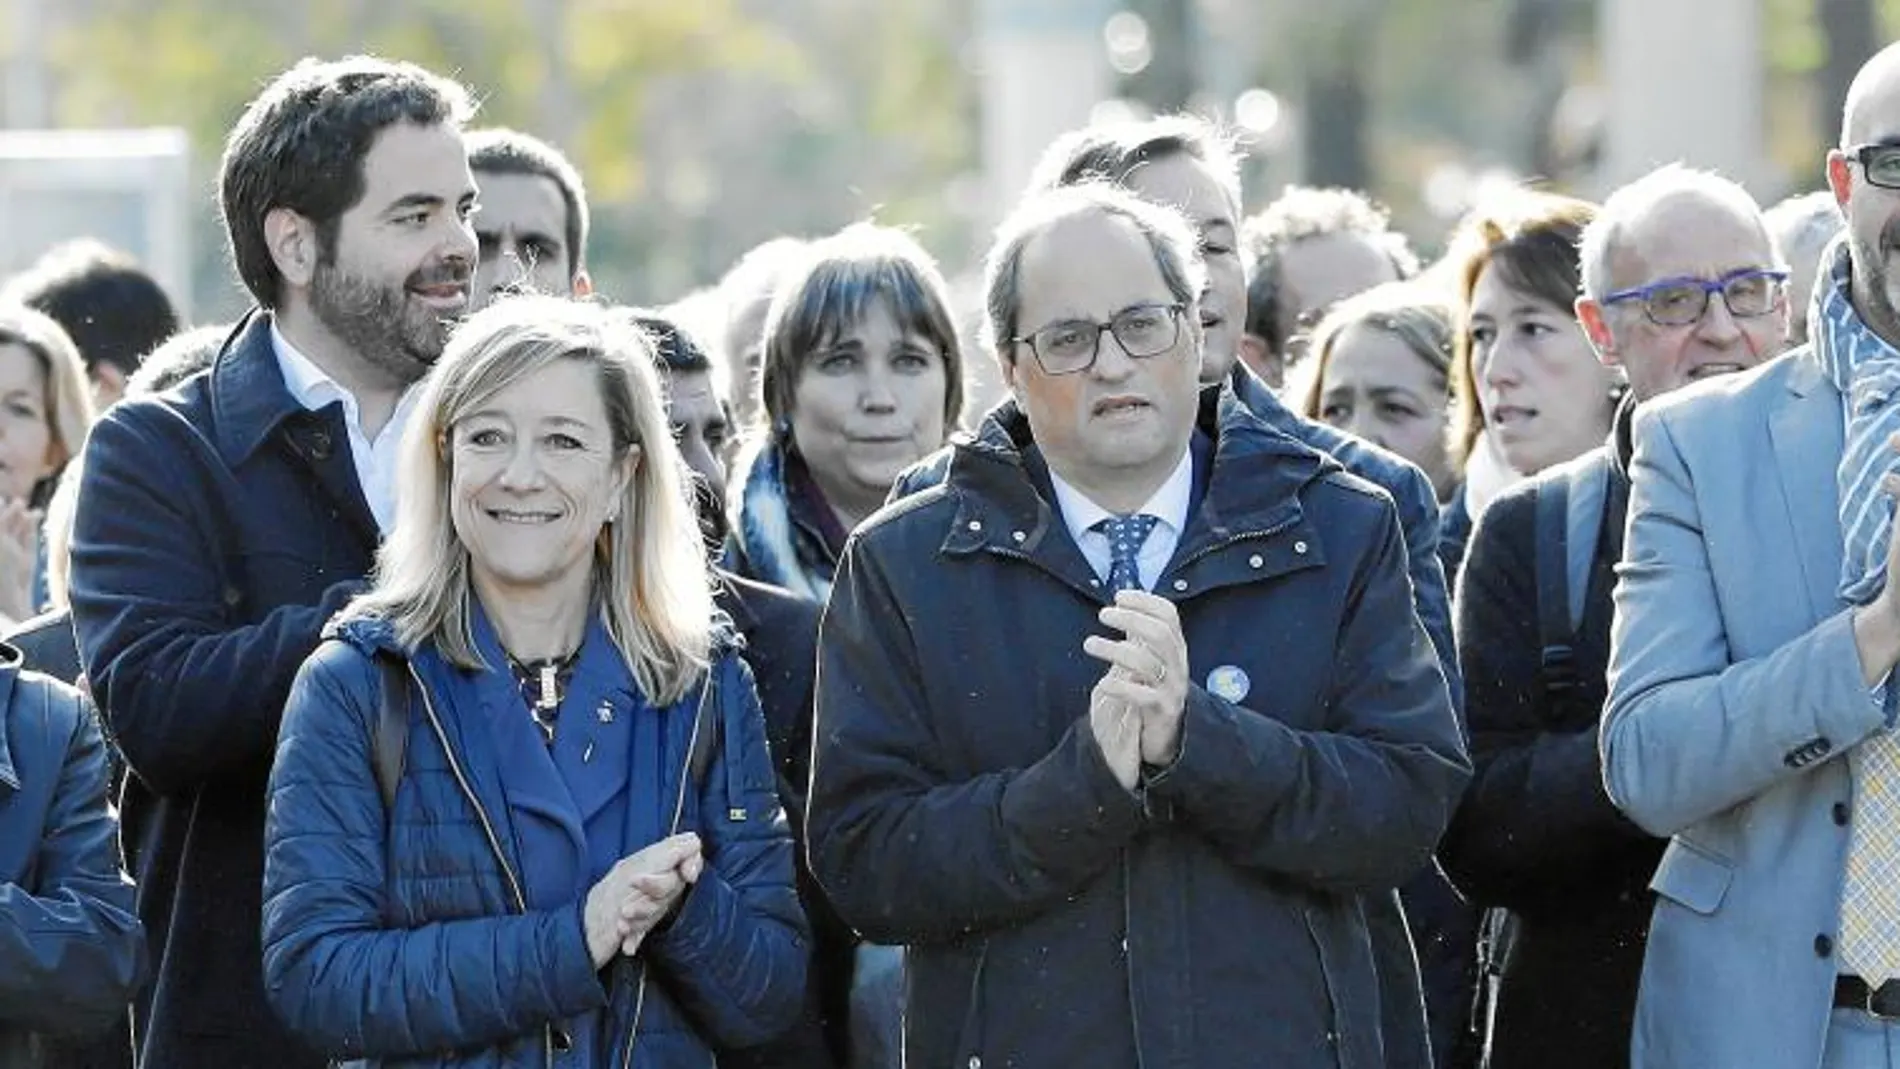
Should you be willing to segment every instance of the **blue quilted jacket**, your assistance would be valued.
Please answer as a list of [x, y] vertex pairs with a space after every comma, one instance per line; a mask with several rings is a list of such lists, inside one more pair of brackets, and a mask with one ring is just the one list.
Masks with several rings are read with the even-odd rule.
[[[575, 1064], [563, 1054], [579, 1021], [598, 1025], [575, 1049], [593, 1066], [698, 1067], [714, 1065], [713, 1050], [761, 1043], [786, 1029], [801, 1010], [808, 935], [794, 889], [791, 838], [778, 802], [761, 716], [749, 671], [734, 649], [719, 649], [706, 688], [669, 707], [640, 706], [636, 716], [658, 719], [636, 729], [661, 755], [658, 774], [627, 777], [629, 833], [653, 841], [675, 831], [696, 831], [705, 843], [708, 868], [668, 924], [648, 937], [636, 958], [621, 957], [597, 974], [586, 947], [579, 901], [551, 910], [527, 909], [521, 857], [490, 736], [476, 727], [480, 710], [465, 708], [469, 674], [425, 647], [406, 659], [423, 701], [412, 701], [403, 776], [388, 814], [377, 785], [371, 740], [378, 711], [377, 649], [400, 653], [385, 626], [357, 621], [322, 643], [298, 674], [284, 717], [269, 794], [262, 931], [266, 991], [272, 1005], [294, 1032], [333, 1059], [385, 1066], [546, 1066]], [[718, 731], [715, 754], [700, 783], [685, 782], [695, 731]], [[576, 674], [569, 693], [601, 684]]]

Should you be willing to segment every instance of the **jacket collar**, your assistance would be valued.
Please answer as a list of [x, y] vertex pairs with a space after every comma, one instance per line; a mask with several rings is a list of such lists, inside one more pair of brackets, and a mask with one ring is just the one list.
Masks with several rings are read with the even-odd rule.
[[1633, 453], [1633, 424], [1637, 404], [1633, 391], [1626, 391], [1614, 414], [1608, 442], [1608, 452], [1614, 470], [1627, 480]]
[[253, 309], [232, 329], [211, 368], [208, 389], [219, 450], [226, 463], [234, 467], [247, 460], [280, 424], [302, 410], [287, 388], [271, 339], [272, 316], [267, 310]]
[[742, 460], [736, 484], [740, 487], [730, 524], [731, 538], [738, 542], [752, 574], [763, 581], [784, 588], [822, 604], [829, 595], [835, 561], [823, 559], [829, 556], [822, 535], [813, 529], [808, 519], [801, 517], [788, 481], [786, 449], [774, 439], [767, 439], [749, 458]]
[[[1175, 558], [1183, 560], [1214, 544], [1268, 534], [1301, 520], [1300, 493], [1312, 480], [1339, 469], [1337, 462], [1271, 427], [1248, 409], [1228, 382], [1202, 388], [1196, 427], [1215, 444], [1204, 496], [1190, 515]], [[1051, 531], [1066, 533], [1045, 484], [1034, 470], [1039, 461], [1028, 419], [1012, 398], [998, 405], [985, 418], [975, 436], [953, 444], [946, 481], [959, 497], [959, 509], [941, 547], [949, 555], [991, 548], [1037, 557], [1051, 551]], [[1052, 541], [1060, 546], [1072, 543], [1063, 536]]]
[[15, 719], [10, 715], [19, 672], [24, 659], [20, 651], [10, 644], [0, 643], [0, 785], [15, 791], [20, 790], [21, 782], [12, 753], [11, 737]]

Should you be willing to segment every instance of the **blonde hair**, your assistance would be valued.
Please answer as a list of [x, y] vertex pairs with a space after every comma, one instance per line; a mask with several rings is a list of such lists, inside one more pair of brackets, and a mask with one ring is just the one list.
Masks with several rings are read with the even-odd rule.
[[648, 701], [675, 702], [700, 682], [709, 663], [714, 609], [710, 577], [647, 338], [600, 304], [527, 294], [498, 302], [470, 317], [455, 331], [440, 360], [423, 382], [420, 400], [402, 441], [397, 479], [398, 501], [395, 524], [378, 557], [373, 589], [342, 612], [340, 619], [386, 618], [406, 648], [432, 642], [448, 661], [470, 670], [486, 670], [472, 632], [470, 557], [451, 520], [452, 454], [447, 443], [455, 425], [509, 387], [561, 360], [579, 361], [595, 369], [619, 462], [637, 445], [643, 454], [621, 492], [616, 521], [604, 524], [594, 547], [593, 597], [599, 614]]
[[45, 375], [44, 409], [49, 431], [49, 473], [43, 479], [51, 479], [81, 450], [95, 416], [83, 359], [66, 331], [51, 317], [20, 304], [0, 304], [0, 344], [19, 344], [37, 359]]

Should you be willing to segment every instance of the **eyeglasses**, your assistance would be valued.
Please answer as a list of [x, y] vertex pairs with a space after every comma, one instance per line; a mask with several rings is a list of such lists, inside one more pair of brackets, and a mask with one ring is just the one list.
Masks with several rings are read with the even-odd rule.
[[1110, 332], [1128, 357], [1138, 359], [1156, 356], [1172, 348], [1179, 339], [1181, 318], [1186, 306], [1179, 304], [1145, 304], [1125, 309], [1106, 322], [1083, 320], [1061, 320], [1044, 327], [1029, 335], [1009, 338], [1009, 342], [1028, 344], [1045, 374], [1054, 376], [1080, 373], [1092, 367], [1099, 355], [1101, 335]]
[[1865, 144], [1844, 150], [1844, 154], [1859, 163], [1869, 183], [1878, 187], [1889, 189], [1900, 189], [1900, 144], [1873, 143]]
[[1660, 326], [1686, 326], [1699, 322], [1706, 313], [1711, 295], [1719, 293], [1730, 314], [1737, 318], [1752, 318], [1767, 314], [1774, 309], [1788, 275], [1786, 271], [1751, 268], [1735, 271], [1714, 280], [1694, 278], [1671, 278], [1605, 295], [1600, 303], [1606, 306], [1640, 299], [1645, 316]]

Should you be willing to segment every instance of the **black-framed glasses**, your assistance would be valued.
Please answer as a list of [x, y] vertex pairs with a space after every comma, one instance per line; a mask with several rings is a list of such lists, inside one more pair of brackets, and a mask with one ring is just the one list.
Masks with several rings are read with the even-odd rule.
[[1900, 189], [1900, 144], [1888, 143], [1869, 143], [1844, 150], [1844, 154], [1858, 163], [1870, 184], [1887, 189]]
[[1106, 322], [1076, 319], [1055, 321], [1029, 335], [1009, 338], [1010, 342], [1028, 344], [1045, 374], [1060, 375], [1079, 373], [1091, 368], [1099, 354], [1101, 337], [1104, 332], [1111, 333], [1129, 358], [1140, 359], [1158, 355], [1172, 348], [1179, 339], [1181, 318], [1186, 306], [1177, 303], [1136, 305], [1123, 310]]
[[1641, 301], [1644, 313], [1654, 323], [1664, 326], [1686, 326], [1699, 322], [1705, 315], [1712, 295], [1719, 294], [1731, 315], [1736, 318], [1752, 318], [1767, 314], [1774, 309], [1788, 275], [1787, 271], [1751, 268], [1731, 272], [1715, 280], [1686, 277], [1663, 279], [1644, 286], [1614, 292], [1603, 296], [1600, 303], [1606, 306], [1631, 301]]

